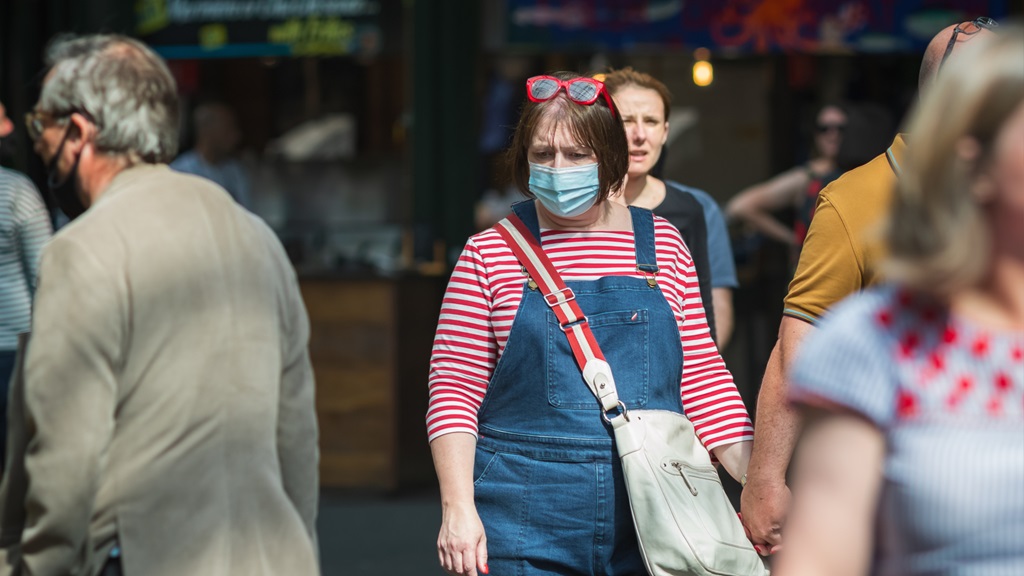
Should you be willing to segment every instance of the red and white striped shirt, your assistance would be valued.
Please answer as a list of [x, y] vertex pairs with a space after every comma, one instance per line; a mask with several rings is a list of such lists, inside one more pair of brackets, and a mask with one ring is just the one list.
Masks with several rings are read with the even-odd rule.
[[[522, 297], [524, 274], [513, 252], [493, 228], [471, 237], [454, 269], [443, 300], [430, 363], [427, 423], [429, 440], [454, 432], [477, 434], [477, 415], [495, 366], [504, 349]], [[752, 439], [752, 425], [737, 388], [711, 338], [690, 253], [677, 230], [663, 218], [655, 217], [655, 247], [659, 272], [656, 280], [675, 315], [680, 334], [684, 358], [680, 393], [686, 416], [693, 422], [696, 433], [707, 449]], [[606, 276], [642, 276], [636, 269], [633, 231], [577, 231], [541, 230], [543, 248], [564, 281], [591, 280]]]

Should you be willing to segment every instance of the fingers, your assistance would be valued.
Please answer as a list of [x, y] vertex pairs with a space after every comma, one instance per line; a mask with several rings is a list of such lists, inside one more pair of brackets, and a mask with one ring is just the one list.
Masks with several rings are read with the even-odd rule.
[[743, 519], [742, 513], [738, 512], [737, 515], [739, 519], [745, 533], [746, 538], [752, 542], [753, 542], [753, 538], [750, 530], [747, 526]]
[[752, 543], [761, 545], [765, 551], [766, 556], [770, 547], [782, 545], [782, 536], [781, 531], [778, 525], [773, 525], [766, 529], [760, 529], [756, 527], [749, 528], [751, 535], [749, 538]]
[[489, 570], [487, 563], [485, 538], [481, 538], [475, 547], [471, 545], [452, 542], [438, 541], [438, 554], [440, 565], [446, 572], [455, 576], [478, 576], [478, 569], [480, 574], [488, 574]]
[[757, 553], [762, 556], [768, 556], [773, 555], [782, 550], [782, 545], [775, 545], [771, 546], [759, 544], [755, 544], [754, 548]]
[[[478, 576], [477, 571], [477, 562], [475, 554], [472, 551], [468, 550], [464, 552], [459, 552], [455, 551], [444, 554], [441, 563], [442, 568], [447, 572], [455, 576]], [[486, 574], [486, 571], [482, 570], [481, 573]]]
[[457, 573], [463, 576], [477, 576], [475, 551], [471, 549], [466, 549], [460, 554], [456, 554], [456, 558], [458, 558]]
[[782, 532], [783, 524], [788, 507], [789, 495], [788, 488], [783, 486], [775, 487], [766, 487], [760, 492], [755, 491], [756, 487], [748, 483], [741, 496], [742, 522], [749, 533], [749, 537], [752, 543], [761, 545], [765, 555], [769, 554], [771, 547], [780, 545], [782, 541]]
[[766, 544], [773, 545], [780, 545], [782, 542], [782, 528], [781, 523], [773, 522], [763, 536], [763, 539]]
[[477, 559], [477, 566], [480, 573], [485, 575], [489, 573], [489, 568], [487, 564], [487, 552], [486, 537], [483, 535], [477, 545], [476, 553]]
[[756, 539], [752, 536], [751, 531], [746, 524], [743, 519], [742, 513], [737, 513], [746, 536], [751, 542], [756, 552], [762, 556], [768, 556], [781, 549], [781, 545], [771, 545], [761, 539]]

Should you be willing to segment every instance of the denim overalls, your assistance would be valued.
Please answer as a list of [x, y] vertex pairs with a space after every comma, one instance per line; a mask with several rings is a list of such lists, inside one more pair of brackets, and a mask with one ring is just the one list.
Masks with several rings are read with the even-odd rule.
[[[621, 469], [608, 425], [602, 420], [600, 406], [583, 379], [566, 337], [540, 291], [526, 286], [504, 352], [499, 360], [479, 412], [479, 432], [474, 471], [476, 505], [486, 530], [490, 575], [499, 576], [543, 574], [606, 575], [646, 575], [636, 541]], [[568, 281], [614, 374], [619, 396], [627, 407], [682, 411], [680, 396], [682, 351], [676, 319], [661, 290], [643, 277], [606, 277], [591, 281]], [[652, 212], [631, 207], [638, 267], [650, 277], [657, 272]], [[518, 203], [512, 208], [538, 239], [541, 234], [533, 201]]]

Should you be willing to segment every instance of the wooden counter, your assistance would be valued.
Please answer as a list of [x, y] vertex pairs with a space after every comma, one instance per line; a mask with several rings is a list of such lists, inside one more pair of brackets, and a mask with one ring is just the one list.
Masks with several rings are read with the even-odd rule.
[[446, 278], [417, 276], [398, 278], [351, 278], [319, 277], [299, 279], [311, 323], [310, 353], [317, 384], [316, 402], [320, 429], [320, 476], [322, 487], [394, 489], [435, 483], [425, 428], [428, 364], [433, 337]]

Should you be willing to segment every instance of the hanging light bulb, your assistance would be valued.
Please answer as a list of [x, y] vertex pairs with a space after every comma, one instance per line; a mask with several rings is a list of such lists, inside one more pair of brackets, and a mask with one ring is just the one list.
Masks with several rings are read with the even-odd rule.
[[696, 61], [693, 66], [693, 80], [696, 85], [701, 87], [705, 87], [709, 85], [713, 82], [713, 66], [707, 61]]
[[710, 53], [708, 49], [704, 48], [698, 48], [694, 53], [695, 63], [694, 61], [692, 72], [694, 82], [697, 86], [706, 87], [712, 83], [714, 78], [713, 67], [709, 61]]

